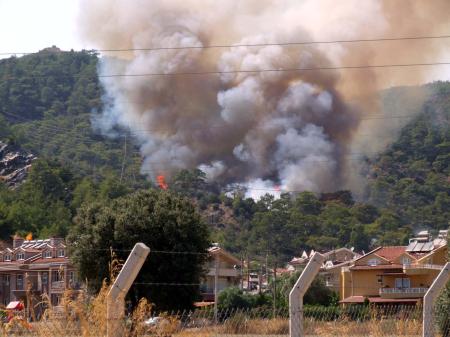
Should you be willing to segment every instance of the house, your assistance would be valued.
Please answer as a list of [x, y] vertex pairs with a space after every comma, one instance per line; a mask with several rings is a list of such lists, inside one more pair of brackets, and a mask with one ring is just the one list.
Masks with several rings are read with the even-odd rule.
[[341, 267], [340, 294], [340, 302], [344, 304], [357, 303], [362, 303], [367, 300], [371, 303], [382, 303], [415, 304], [422, 301], [424, 295], [447, 261], [447, 231], [440, 231], [438, 237], [433, 240], [428, 233], [428, 231], [420, 232], [418, 237], [411, 239], [408, 246], [391, 246], [379, 247], [357, 259], [349, 266]]
[[[321, 253], [325, 259], [325, 263], [329, 267], [345, 262], [354, 260], [355, 258], [361, 256], [357, 253], [353, 251], [355, 250], [343, 247], [325, 252]], [[316, 251], [312, 250], [309, 255], [304, 251], [301, 257], [294, 257], [288, 264], [291, 270], [302, 270], [313, 256]]]
[[66, 246], [64, 240], [60, 238], [53, 238], [42, 240], [28, 240], [15, 236], [13, 239], [12, 247], [6, 247], [0, 251], [0, 303], [6, 306], [13, 301], [21, 301], [24, 303], [38, 303], [42, 302], [42, 296], [47, 295], [50, 301], [51, 305], [58, 306], [63, 294], [66, 289], [79, 289], [80, 286], [77, 280], [76, 271], [69, 261]]
[[[342, 267], [349, 266], [355, 259], [360, 257], [360, 254], [353, 251], [355, 250], [343, 247], [322, 253], [325, 259], [325, 261], [318, 274], [324, 278], [327, 287], [328, 287], [334, 291], [339, 292], [340, 287], [341, 269]], [[302, 270], [306, 265], [314, 254], [316, 251], [311, 251], [309, 255], [304, 251], [300, 258], [293, 258], [289, 263], [289, 270]]]
[[229, 287], [239, 286], [242, 278], [242, 274], [241, 261], [222, 248], [216, 245], [208, 249], [208, 251], [211, 258], [206, 268], [207, 272], [205, 277], [201, 283], [200, 289], [201, 291], [203, 302], [214, 302], [214, 295], [216, 275], [217, 273], [217, 290], [219, 292]]

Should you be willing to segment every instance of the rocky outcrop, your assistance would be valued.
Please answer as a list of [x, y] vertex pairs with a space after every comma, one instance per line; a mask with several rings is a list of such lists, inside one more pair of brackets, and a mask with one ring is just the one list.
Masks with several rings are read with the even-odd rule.
[[21, 184], [25, 179], [27, 175], [29, 168], [31, 167], [32, 161], [36, 159], [34, 155], [26, 153], [15, 146], [9, 145], [1, 141], [0, 142], [0, 181], [3, 181], [8, 187], [15, 188]]

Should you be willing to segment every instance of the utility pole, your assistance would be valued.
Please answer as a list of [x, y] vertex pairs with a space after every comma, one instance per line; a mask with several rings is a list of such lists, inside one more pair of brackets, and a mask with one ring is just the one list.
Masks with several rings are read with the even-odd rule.
[[215, 264], [214, 283], [214, 314], [215, 322], [219, 321], [218, 320], [218, 291], [219, 271], [219, 260], [218, 255], [219, 255], [216, 251], [215, 260]]
[[273, 289], [273, 318], [277, 317], [276, 316], [276, 311], [277, 307], [276, 302], [276, 285], [277, 275], [276, 271], [277, 267], [277, 261], [275, 258], [274, 271]]
[[259, 287], [258, 291], [260, 295], [262, 292], [262, 281], [263, 267], [261, 263], [259, 271], [258, 284], [259, 282], [258, 289]]
[[125, 164], [125, 162], [127, 154], [127, 136], [125, 133], [124, 142], [124, 147], [123, 158], [122, 165], [121, 169], [120, 182], [122, 182], [124, 174]]
[[241, 255], [240, 278], [241, 287], [240, 287], [243, 292], [244, 286], [243, 287], [244, 282], [244, 273], [243, 275], [244, 271], [243, 269], [244, 267], [244, 255]]
[[251, 290], [250, 283], [250, 257], [248, 253], [247, 256], [247, 291], [250, 291]]

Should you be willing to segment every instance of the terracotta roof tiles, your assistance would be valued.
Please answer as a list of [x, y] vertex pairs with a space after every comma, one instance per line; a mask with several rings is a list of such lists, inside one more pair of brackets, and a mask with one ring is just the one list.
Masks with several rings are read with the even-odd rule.
[[383, 247], [377, 251], [376, 250], [376, 254], [392, 262], [394, 260], [405, 252], [407, 247], [405, 246], [385, 246], [387, 247]]

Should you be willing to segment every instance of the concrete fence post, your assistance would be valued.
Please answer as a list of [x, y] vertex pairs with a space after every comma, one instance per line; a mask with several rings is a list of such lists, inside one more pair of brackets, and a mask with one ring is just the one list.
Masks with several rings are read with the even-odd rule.
[[131, 252], [107, 295], [107, 337], [121, 337], [125, 335], [123, 329], [123, 322], [125, 307], [125, 297], [138, 274], [150, 251], [149, 247], [142, 243], [137, 243]]
[[308, 263], [293, 287], [289, 295], [289, 321], [290, 337], [304, 337], [303, 330], [303, 297], [309, 287], [320, 269], [324, 261], [324, 256], [319, 253], [315, 253]]
[[423, 299], [423, 337], [435, 337], [435, 332], [434, 305], [439, 295], [442, 291], [447, 283], [450, 279], [450, 262], [447, 262], [426, 293]]

